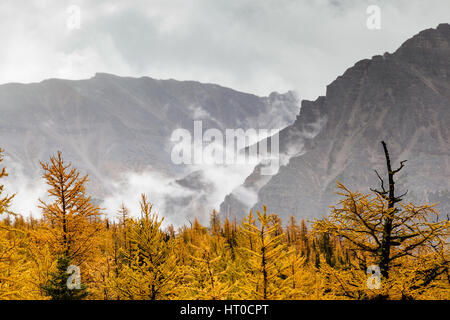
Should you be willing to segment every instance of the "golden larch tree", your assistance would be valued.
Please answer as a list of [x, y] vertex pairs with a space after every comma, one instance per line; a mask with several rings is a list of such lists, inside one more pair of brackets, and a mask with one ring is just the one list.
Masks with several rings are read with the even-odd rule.
[[94, 235], [99, 231], [101, 224], [97, 222], [100, 215], [100, 210], [97, 206], [93, 204], [91, 197], [86, 195], [86, 184], [88, 181], [88, 175], [81, 176], [79, 171], [69, 163], [65, 163], [62, 157], [62, 153], [58, 151], [57, 155], [50, 158], [50, 163], [41, 162], [41, 166], [43, 170], [43, 177], [49, 186], [48, 195], [54, 201], [49, 203], [39, 200], [43, 215], [48, 227], [49, 234], [47, 239], [55, 255], [63, 255], [72, 261], [80, 264], [85, 261], [94, 244]]
[[[400, 289], [402, 298], [408, 297], [408, 292], [418, 286], [422, 288], [440, 280], [440, 276], [448, 272], [448, 240], [449, 222], [445, 220], [439, 220], [439, 214], [432, 205], [425, 204], [420, 206], [402, 202], [402, 198], [406, 193], [400, 196], [395, 195], [395, 186], [394, 175], [404, 167], [404, 160], [398, 169], [392, 169], [388, 150], [386, 144], [382, 142], [386, 159], [389, 183], [387, 190], [381, 176], [376, 172], [381, 182], [381, 190], [372, 189], [372, 194], [365, 194], [351, 191], [338, 181], [339, 195], [343, 196], [339, 206], [332, 207], [331, 215], [315, 223], [315, 231], [320, 234], [328, 233], [345, 240], [347, 250], [351, 251], [357, 262], [355, 267], [361, 271], [358, 276], [348, 270], [344, 274], [334, 276], [340, 281], [338, 285], [347, 296], [364, 298], [371, 294], [370, 290], [363, 295], [360, 290], [366, 290], [365, 282], [353, 283], [358, 278], [363, 279], [367, 268], [373, 265], [375, 270], [379, 268], [384, 291], [378, 297], [392, 297], [395, 290], [393, 283], [402, 286], [406, 284], [404, 274], [415, 278], [415, 283], [408, 288], [404, 287]], [[391, 273], [395, 273], [393, 281], [388, 281]], [[410, 267], [422, 265], [421, 271]], [[351, 288], [356, 289], [355, 294], [351, 293]], [[345, 282], [350, 285], [345, 289]]]

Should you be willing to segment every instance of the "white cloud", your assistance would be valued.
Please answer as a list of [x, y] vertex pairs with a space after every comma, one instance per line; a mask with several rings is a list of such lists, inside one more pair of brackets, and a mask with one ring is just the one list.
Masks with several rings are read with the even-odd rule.
[[[130, 76], [146, 75], [157, 78], [189, 79], [217, 83], [244, 91], [265, 95], [272, 91], [298, 90], [300, 98], [313, 98], [324, 93], [325, 87], [350, 65], [363, 58], [394, 50], [407, 38], [425, 28], [436, 27], [438, 23], [448, 21], [450, 2], [446, 0], [376, 1], [332, 0], [304, 1], [278, 0], [242, 0], [214, 1], [206, 0], [98, 1], [76, 0], [70, 2], [53, 0], [5, 0], [0, 4], [1, 38], [3, 48], [0, 52], [0, 83], [16, 81], [21, 82], [39, 81], [51, 77], [61, 77], [73, 79], [90, 77], [96, 72], [106, 72]], [[378, 4], [381, 9], [381, 30], [367, 30], [366, 25], [368, 4]], [[78, 5], [81, 10], [81, 29], [68, 31], [65, 24], [69, 14], [65, 11], [69, 5]]]
[[7, 171], [9, 175], [0, 181], [4, 186], [4, 190], [5, 194], [15, 194], [11, 204], [10, 210], [23, 216], [23, 217], [27, 217], [31, 215], [34, 217], [38, 217], [42, 214], [41, 209], [38, 208], [39, 204], [38, 198], [44, 201], [48, 201], [47, 190], [47, 186], [44, 180], [40, 178], [37, 173], [31, 177], [25, 173], [21, 165], [12, 161], [8, 161]]
[[[186, 177], [190, 173], [196, 173], [204, 187], [189, 189], [176, 182], [177, 178], [166, 176], [154, 171], [148, 170], [137, 172], [131, 171], [123, 173], [121, 181], [108, 182], [112, 190], [112, 194], [103, 201], [102, 206], [110, 218], [114, 218], [114, 214], [123, 202], [130, 209], [130, 213], [134, 216], [138, 216], [140, 211], [139, 206], [140, 195], [144, 193], [148, 196], [148, 200], [154, 205], [154, 211], [164, 218], [163, 226], [171, 225], [180, 226], [197, 217], [202, 223], [208, 223], [209, 213], [214, 209], [218, 209], [225, 196], [241, 185], [254, 168], [256, 161], [237, 161], [232, 164], [204, 164], [213, 162], [203, 158], [203, 162], [186, 166], [186, 173], [181, 177]], [[227, 152], [226, 146], [222, 144], [222, 148], [223, 153]], [[182, 198], [189, 199], [185, 203]], [[243, 155], [237, 155], [238, 160]]]
[[117, 211], [120, 207], [122, 203], [129, 209], [131, 216], [138, 217], [140, 213], [140, 208], [139, 203], [142, 193], [146, 194], [153, 207], [153, 213], [157, 213], [160, 217], [164, 217], [164, 225], [174, 224], [175, 225], [182, 225], [187, 221], [179, 221], [184, 219], [183, 213], [175, 215], [167, 214], [166, 205], [166, 198], [168, 195], [182, 197], [191, 196], [193, 192], [175, 183], [173, 179], [153, 171], [146, 171], [144, 172], [127, 172], [122, 174], [122, 180], [118, 181], [110, 182], [112, 189], [112, 194], [104, 199], [101, 206], [105, 211], [109, 218], [114, 219]]

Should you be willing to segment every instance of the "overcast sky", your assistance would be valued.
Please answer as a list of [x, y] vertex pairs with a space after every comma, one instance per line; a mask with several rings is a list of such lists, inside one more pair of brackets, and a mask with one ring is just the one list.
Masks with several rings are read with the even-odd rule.
[[[393, 51], [405, 40], [421, 30], [450, 20], [450, 0], [363, 1], [357, 0], [162, 0], [133, 1], [64, 0], [0, 0], [0, 83], [13, 82], [33, 82], [52, 77], [74, 79], [90, 78], [97, 72], [105, 72], [126, 76], [148, 76], [162, 79], [195, 80], [214, 83], [265, 96], [272, 91], [298, 90], [300, 98], [314, 99], [325, 92], [325, 86], [358, 60]], [[367, 29], [367, 6], [377, 4], [381, 11], [381, 29]], [[76, 12], [69, 9], [72, 4], [80, 9], [80, 29], [76, 28]]]

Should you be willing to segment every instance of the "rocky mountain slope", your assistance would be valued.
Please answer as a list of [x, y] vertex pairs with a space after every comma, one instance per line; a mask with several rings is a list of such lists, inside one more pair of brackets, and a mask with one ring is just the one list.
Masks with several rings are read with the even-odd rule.
[[89, 173], [91, 181], [90, 187], [100, 199], [107, 191], [107, 184], [128, 170], [151, 170], [168, 176], [180, 178], [186, 168], [172, 163], [170, 156], [172, 146], [169, 140], [174, 129], [183, 128], [193, 132], [193, 120], [203, 120], [203, 130], [211, 128], [222, 130], [226, 128], [281, 128], [293, 122], [299, 109], [297, 98], [293, 92], [283, 94], [273, 93], [267, 97], [260, 97], [212, 84], [204, 84], [192, 81], [158, 80], [147, 77], [138, 78], [122, 77], [100, 73], [89, 79], [76, 81], [57, 79], [51, 79], [36, 83], [27, 84], [11, 83], [0, 86], [0, 146], [5, 149], [6, 165], [20, 166], [28, 176], [39, 176], [39, 161], [46, 160], [58, 150], [63, 151], [64, 157], [84, 172]]
[[314, 101], [302, 101], [300, 113], [295, 122], [280, 133], [280, 149], [290, 159], [273, 177], [260, 177], [258, 167], [243, 185], [227, 196], [220, 209], [222, 213], [243, 216], [251, 208], [260, 210], [263, 204], [268, 205], [270, 211], [285, 217], [292, 215], [305, 218], [319, 217], [329, 212], [329, 206], [337, 203], [336, 179], [355, 191], [369, 192], [369, 187], [379, 187], [373, 168], [385, 173], [384, 155], [379, 141], [386, 140], [394, 162], [405, 159], [409, 160], [399, 176], [400, 189], [409, 189], [404, 201], [441, 201], [440, 210], [449, 210], [450, 169], [450, 24], [440, 24], [437, 28], [424, 30], [405, 42], [392, 54], [387, 53], [360, 61], [327, 86], [326, 95], [319, 97]]

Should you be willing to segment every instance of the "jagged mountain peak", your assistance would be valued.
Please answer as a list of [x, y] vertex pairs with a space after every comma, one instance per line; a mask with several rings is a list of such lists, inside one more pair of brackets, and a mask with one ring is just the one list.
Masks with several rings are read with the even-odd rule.
[[[287, 153], [292, 149], [299, 151], [263, 186], [246, 186], [257, 194], [257, 203], [247, 208], [243, 202], [239, 205], [238, 193], [229, 195], [221, 207], [236, 214], [250, 210], [259, 210], [264, 203], [269, 209], [285, 217], [292, 214], [306, 218], [318, 217], [327, 212], [329, 206], [337, 203], [338, 199], [335, 193], [336, 179], [352, 188], [365, 192], [378, 183], [372, 169], [384, 170], [380, 140], [387, 141], [394, 160], [408, 159], [408, 167], [404, 170], [400, 185], [411, 190], [406, 201], [431, 201], [435, 192], [450, 190], [450, 132], [448, 128], [450, 121], [450, 50], [450, 25], [442, 24], [435, 29], [427, 29], [409, 39], [392, 54], [376, 55], [371, 58], [359, 61], [326, 87], [326, 95], [319, 97], [314, 101], [302, 100], [300, 113], [295, 122], [280, 132], [280, 151]], [[260, 181], [255, 170], [252, 181]]]
[[432, 49], [430, 48], [439, 49], [446, 49], [443, 47], [435, 46], [446, 40], [450, 35], [450, 23], [441, 23], [435, 28], [429, 28], [421, 31], [403, 43], [396, 52], [400, 52], [408, 50], [411, 51], [417, 50], [418, 48], [427, 49]]

